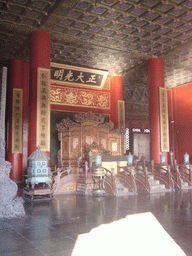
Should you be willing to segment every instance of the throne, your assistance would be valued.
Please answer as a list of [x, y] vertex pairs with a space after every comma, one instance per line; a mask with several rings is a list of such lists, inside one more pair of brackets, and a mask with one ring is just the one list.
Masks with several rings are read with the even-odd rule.
[[98, 152], [102, 155], [120, 156], [124, 152], [121, 152], [121, 133], [117, 130], [113, 130], [114, 124], [111, 122], [104, 123], [104, 115], [97, 115], [91, 112], [86, 113], [79, 113], [74, 116], [74, 121], [68, 118], [64, 119], [58, 124], [56, 126], [58, 133], [58, 138], [60, 142], [60, 149], [58, 153], [59, 157], [58, 159], [61, 166], [77, 167], [77, 160], [86, 161], [90, 162], [91, 157], [93, 162]]

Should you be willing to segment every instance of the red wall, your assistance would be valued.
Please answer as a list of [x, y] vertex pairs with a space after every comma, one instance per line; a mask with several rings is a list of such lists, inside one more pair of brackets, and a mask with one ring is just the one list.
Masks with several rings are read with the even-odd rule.
[[174, 88], [168, 91], [168, 100], [169, 114], [170, 136], [170, 150], [174, 152], [175, 156], [175, 160], [176, 159], [178, 163], [183, 163], [183, 155], [187, 152], [190, 156], [190, 162], [192, 159], [192, 97], [191, 99], [192, 91], [192, 84], [188, 84], [186, 85]]

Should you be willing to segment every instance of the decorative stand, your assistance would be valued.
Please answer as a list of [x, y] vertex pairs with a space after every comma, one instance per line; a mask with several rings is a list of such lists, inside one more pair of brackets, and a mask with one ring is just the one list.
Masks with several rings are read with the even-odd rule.
[[47, 200], [51, 200], [53, 198], [52, 191], [49, 189], [47, 189], [40, 187], [38, 188], [37, 188], [33, 190], [28, 189], [24, 189], [23, 193], [26, 200], [27, 199], [35, 201], [39, 201], [38, 200], [42, 201]]

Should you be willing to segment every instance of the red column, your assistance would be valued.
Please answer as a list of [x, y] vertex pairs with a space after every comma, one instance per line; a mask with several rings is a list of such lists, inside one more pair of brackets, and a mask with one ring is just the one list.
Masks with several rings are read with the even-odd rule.
[[22, 89], [23, 87], [23, 66], [24, 62], [22, 60], [18, 59], [11, 59], [10, 63], [9, 74], [9, 78], [10, 78], [8, 86], [7, 95], [8, 95], [7, 100], [7, 161], [11, 162], [12, 166], [12, 168], [10, 174], [10, 178], [14, 180], [15, 181], [19, 181], [22, 179], [22, 175], [21, 171], [22, 167], [22, 154], [15, 154], [17, 153], [12, 154], [12, 110], [13, 92], [13, 88], [18, 88]]
[[118, 76], [115, 76], [110, 78], [110, 82], [111, 98], [111, 103], [110, 120], [114, 123], [114, 127], [115, 129], [118, 128], [118, 100], [123, 100], [123, 90], [122, 81], [122, 77]]
[[22, 179], [24, 179], [26, 174], [27, 174], [28, 155], [28, 138], [29, 120], [29, 63], [24, 63], [23, 66], [23, 144], [22, 163], [22, 168], [21, 172], [22, 176]]
[[[30, 108], [29, 117], [29, 141], [28, 154], [31, 155], [36, 149], [36, 133], [37, 111], [37, 67], [41, 67], [49, 69], [50, 67], [50, 35], [48, 32], [40, 31], [34, 31], [31, 35], [30, 57], [30, 80], [29, 101], [29, 110]], [[51, 152], [47, 152], [49, 156], [49, 154]]]
[[[148, 84], [149, 104], [149, 108], [150, 130], [150, 144], [151, 156], [151, 160], [154, 160], [156, 164], [160, 163], [160, 153], [161, 155], [160, 146], [160, 121], [159, 100], [159, 87], [164, 87], [164, 75], [163, 60], [159, 58], [153, 58], [148, 61]], [[167, 159], [167, 152], [166, 154], [166, 161]]]
[[172, 123], [173, 129], [172, 127], [173, 131], [172, 130], [173, 134], [174, 137], [172, 138], [174, 139], [173, 150], [174, 156], [177, 161], [179, 160], [180, 153], [179, 148], [180, 150], [178, 136], [179, 133], [177, 131], [178, 124], [178, 120], [177, 113], [178, 115], [177, 106], [177, 88], [173, 88], [171, 89], [172, 93], [172, 98], [173, 104], [172, 102], [173, 114], [173, 118], [174, 122]]

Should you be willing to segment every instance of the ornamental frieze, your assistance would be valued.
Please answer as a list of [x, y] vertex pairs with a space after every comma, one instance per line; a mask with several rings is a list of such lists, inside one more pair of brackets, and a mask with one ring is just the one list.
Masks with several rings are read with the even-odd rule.
[[110, 109], [110, 92], [94, 91], [86, 89], [72, 88], [54, 85], [51, 85], [50, 95], [51, 103], [52, 104], [56, 104], [69, 106], [84, 107], [94, 108], [105, 109]]

